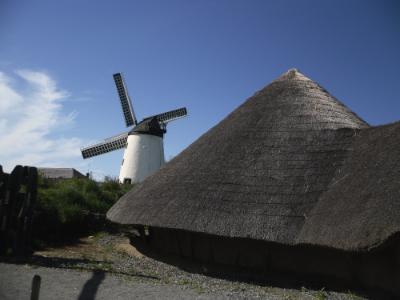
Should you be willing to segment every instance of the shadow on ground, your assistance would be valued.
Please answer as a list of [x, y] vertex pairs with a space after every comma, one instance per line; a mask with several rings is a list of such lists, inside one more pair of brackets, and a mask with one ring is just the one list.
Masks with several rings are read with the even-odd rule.
[[349, 293], [370, 299], [397, 299], [392, 295], [382, 290], [374, 289], [357, 288], [342, 280], [336, 278], [320, 276], [315, 276], [280, 272], [275, 270], [270, 272], [256, 271], [234, 266], [204, 263], [169, 253], [162, 253], [149, 246], [144, 239], [134, 236], [130, 238], [131, 244], [142, 254], [153, 259], [169, 264], [173, 265], [187, 272], [199, 274], [230, 281], [238, 281], [261, 286], [269, 286], [287, 289], [292, 289], [301, 290], [305, 288], [315, 290], [321, 290], [345, 293]]
[[88, 300], [95, 299], [98, 289], [105, 277], [105, 272], [103, 271], [94, 271], [91, 278], [86, 282], [79, 296], [78, 300]]
[[131, 272], [130, 273], [110, 270], [109, 271], [104, 269], [104, 265], [108, 263], [107, 261], [94, 260], [84, 259], [68, 258], [52, 257], [47, 257], [35, 255], [29, 257], [0, 257], [0, 262], [14, 264], [28, 264], [34, 266], [53, 268], [59, 268], [72, 269], [92, 271], [97, 274], [104, 273], [110, 273], [118, 275], [122, 275], [131, 276], [155, 280], [159, 280], [159, 278], [154, 276], [150, 276], [138, 273]]

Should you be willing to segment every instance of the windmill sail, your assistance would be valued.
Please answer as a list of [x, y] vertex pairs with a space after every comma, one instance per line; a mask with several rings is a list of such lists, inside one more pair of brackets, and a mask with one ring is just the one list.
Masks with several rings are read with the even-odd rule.
[[178, 109], [166, 112], [156, 115], [145, 118], [145, 120], [148, 119], [156, 117], [155, 118], [161, 123], [167, 123], [183, 117], [187, 115], [187, 109], [184, 107]]
[[117, 73], [113, 75], [113, 77], [117, 88], [118, 94], [120, 99], [125, 121], [127, 127], [138, 124], [137, 123], [136, 117], [135, 115], [131, 101], [128, 94], [127, 89], [125, 84], [121, 73]]
[[127, 132], [105, 139], [103, 142], [86, 147], [81, 149], [81, 152], [84, 159], [99, 155], [119, 149], [126, 147], [127, 144], [128, 132]]
[[129, 131], [106, 139], [99, 143], [88, 146], [80, 149], [84, 159], [96, 156], [113, 151], [118, 149], [125, 148], [124, 157], [122, 161], [119, 178], [120, 183], [128, 181], [134, 183], [143, 181], [146, 177], [155, 172], [165, 163], [164, 155], [163, 138], [166, 132], [167, 123], [187, 115], [187, 111], [185, 107], [144, 118], [139, 123], [134, 112], [132, 103], [130, 99], [124, 79], [121, 73], [115, 73], [113, 76], [114, 80], [120, 100], [126, 126], [130, 127]]

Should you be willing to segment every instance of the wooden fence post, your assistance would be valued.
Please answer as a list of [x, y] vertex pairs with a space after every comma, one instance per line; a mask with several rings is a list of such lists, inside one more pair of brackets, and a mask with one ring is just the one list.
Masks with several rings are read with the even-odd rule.
[[5, 255], [11, 246], [13, 255], [29, 255], [31, 248], [32, 220], [37, 194], [37, 184], [38, 176], [37, 169], [33, 167], [28, 167], [16, 166], [10, 174], [5, 174], [0, 165], [0, 255]]

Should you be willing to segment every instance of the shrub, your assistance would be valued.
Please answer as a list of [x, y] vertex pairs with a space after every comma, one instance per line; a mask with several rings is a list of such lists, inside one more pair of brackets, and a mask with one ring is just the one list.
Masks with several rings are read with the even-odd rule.
[[47, 242], [55, 242], [77, 237], [103, 229], [106, 223], [105, 214], [110, 207], [125, 193], [133, 186], [131, 185], [120, 185], [117, 180], [108, 178], [103, 182], [99, 183], [87, 178], [71, 179], [57, 181], [53, 181], [43, 178], [39, 178], [38, 195], [34, 219], [34, 238]]

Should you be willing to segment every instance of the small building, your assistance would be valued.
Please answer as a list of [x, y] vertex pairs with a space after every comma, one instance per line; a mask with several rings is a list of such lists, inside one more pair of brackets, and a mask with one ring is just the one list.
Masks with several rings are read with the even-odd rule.
[[251, 97], [157, 172], [122, 197], [107, 213], [108, 219], [118, 223], [149, 227], [149, 244], [155, 248], [201, 262], [231, 265], [272, 273], [282, 272], [332, 280], [341, 280], [357, 287], [378, 288], [400, 296], [400, 122], [374, 127], [368, 124], [318, 84], [294, 69], [287, 72]]
[[41, 176], [48, 179], [55, 180], [59, 180], [77, 178], [82, 178], [87, 177], [75, 169], [73, 168], [38, 168], [38, 171]]

